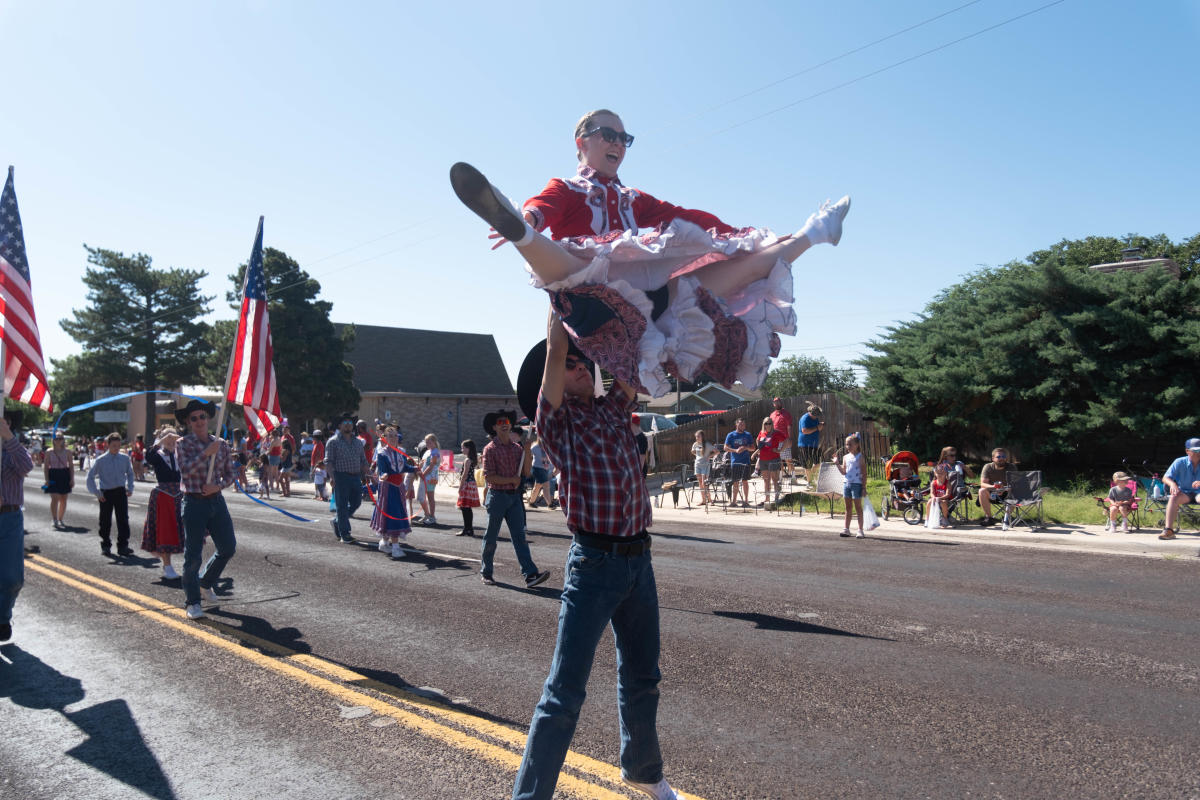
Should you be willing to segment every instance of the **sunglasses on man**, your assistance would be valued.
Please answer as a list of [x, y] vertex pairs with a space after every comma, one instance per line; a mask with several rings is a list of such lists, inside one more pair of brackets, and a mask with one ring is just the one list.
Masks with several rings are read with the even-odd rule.
[[622, 131], [617, 131], [609, 126], [603, 126], [584, 133], [581, 138], [587, 138], [599, 134], [605, 142], [611, 144], [620, 142], [627, 148], [632, 146], [634, 140], [634, 136]]
[[582, 366], [589, 372], [591, 372], [594, 366], [592, 362], [586, 359], [570, 356], [565, 358], [565, 367], [567, 371], [575, 370], [577, 367]]

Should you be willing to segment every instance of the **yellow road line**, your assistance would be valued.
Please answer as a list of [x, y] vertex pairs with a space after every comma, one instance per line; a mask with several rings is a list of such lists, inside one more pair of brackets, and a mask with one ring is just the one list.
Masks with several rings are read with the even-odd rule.
[[[437, 704], [425, 698], [377, 681], [327, 660], [301, 653], [209, 620], [202, 624], [186, 620], [183, 610], [39, 555], [30, 555], [26, 564], [35, 571], [131, 611], [142, 613], [149, 618], [351, 704], [367, 707], [429, 737], [477, 755], [514, 771], [521, 762], [517, 753], [398, 706], [398, 704], [463, 727], [520, 750], [524, 748], [525, 734], [506, 726]], [[597, 780], [621, 787], [619, 768], [569, 750], [566, 760], [567, 766]], [[558, 786], [576, 796], [601, 800], [622, 800], [625, 796], [563, 771]], [[335, 679], [385, 693], [395, 701], [390, 703], [307, 671], [313, 670]], [[278, 658], [246, 649], [245, 644], [276, 654]], [[232, 641], [211, 631], [211, 626], [236, 639]], [[696, 800], [704, 800], [696, 795], [689, 795]]]

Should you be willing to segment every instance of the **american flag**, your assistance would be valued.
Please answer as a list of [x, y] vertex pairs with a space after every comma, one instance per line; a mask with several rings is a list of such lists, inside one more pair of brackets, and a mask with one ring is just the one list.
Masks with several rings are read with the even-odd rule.
[[30, 276], [21, 223], [14, 188], [13, 169], [10, 165], [0, 201], [0, 338], [3, 344], [4, 394], [51, 412], [53, 408], [48, 387], [39, 333], [32, 300]]
[[273, 351], [269, 321], [263, 267], [262, 244], [263, 219], [261, 216], [243, 286], [243, 298], [226, 397], [228, 401], [241, 404], [248, 425], [262, 436], [279, 425], [281, 418], [273, 360]]

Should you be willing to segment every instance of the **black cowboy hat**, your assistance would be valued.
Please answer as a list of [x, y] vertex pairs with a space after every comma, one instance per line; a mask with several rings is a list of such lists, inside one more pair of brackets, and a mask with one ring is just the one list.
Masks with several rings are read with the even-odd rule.
[[189, 416], [196, 411], [203, 411], [211, 419], [215, 417], [217, 412], [217, 405], [212, 402], [207, 402], [192, 398], [184, 408], [177, 408], [174, 413], [176, 418], [181, 425], [187, 425]]
[[354, 426], [358, 424], [359, 419], [354, 412], [347, 411], [337, 415], [333, 418], [334, 426], [335, 428], [339, 427], [343, 421], [349, 421]]
[[509, 420], [511, 425], [515, 427], [517, 420], [516, 412], [512, 410], [502, 409], [486, 414], [483, 421], [483, 427], [487, 435], [490, 436], [494, 434], [494, 426], [499, 419], [506, 418]]
[[23, 409], [5, 409], [3, 413], [4, 419], [8, 422], [11, 431], [16, 432], [21, 429], [23, 420]]
[[[519, 371], [517, 385], [518, 404], [525, 415], [532, 421], [536, 419], [537, 403], [544, 373], [547, 346], [545, 338], [534, 345], [525, 358]], [[568, 355], [589, 360], [575, 344], [572, 340], [568, 339]]]

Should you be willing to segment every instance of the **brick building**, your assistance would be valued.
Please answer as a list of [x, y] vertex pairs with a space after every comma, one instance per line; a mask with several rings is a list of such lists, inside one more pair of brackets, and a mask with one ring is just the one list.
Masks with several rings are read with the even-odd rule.
[[[471, 437], [482, 447], [484, 436], [482, 422], [484, 415], [499, 408], [516, 408], [516, 395], [492, 335], [436, 331], [355, 324], [356, 340], [346, 353], [345, 360], [354, 367], [354, 381], [362, 396], [357, 415], [371, 424], [376, 420], [397, 425], [410, 449], [416, 446], [425, 434], [434, 432], [443, 448], [457, 451], [460, 441]], [[339, 336], [344, 324], [335, 323]]]

